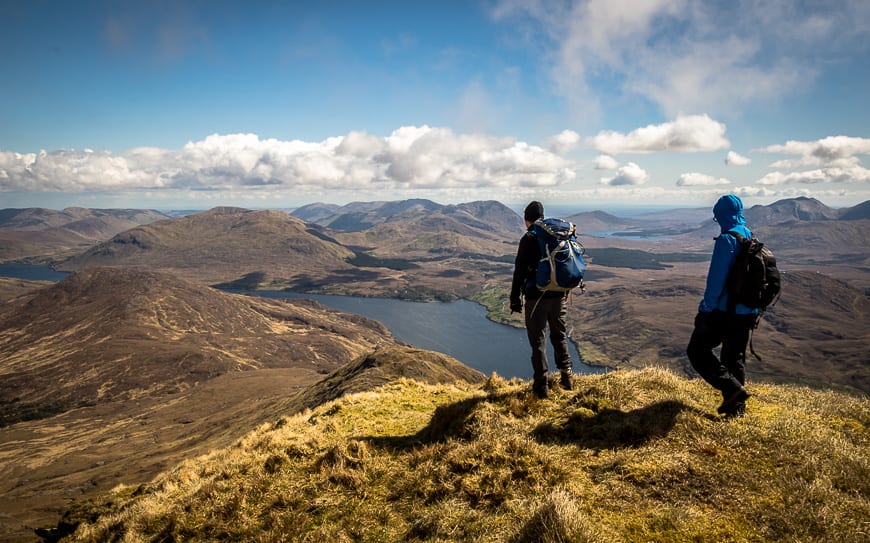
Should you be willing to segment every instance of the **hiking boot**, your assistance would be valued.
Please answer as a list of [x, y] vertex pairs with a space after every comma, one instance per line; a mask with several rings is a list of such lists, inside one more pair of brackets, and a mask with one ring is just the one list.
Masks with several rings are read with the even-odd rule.
[[740, 418], [745, 416], [745, 408], [746, 410], [745, 403], [742, 402], [737, 404], [730, 410], [724, 413], [726, 419]]
[[547, 387], [533, 387], [533, 393], [537, 399], [545, 399], [549, 398], [549, 393]]
[[735, 407], [741, 404], [745, 405], [745, 401], [751, 396], [745, 388], [741, 386], [730, 396], [726, 398], [718, 408], [717, 412], [721, 414], [726, 414], [734, 411]]
[[560, 385], [564, 390], [569, 391], [573, 390], [572, 371], [568, 370], [566, 371], [562, 371], [560, 377]]

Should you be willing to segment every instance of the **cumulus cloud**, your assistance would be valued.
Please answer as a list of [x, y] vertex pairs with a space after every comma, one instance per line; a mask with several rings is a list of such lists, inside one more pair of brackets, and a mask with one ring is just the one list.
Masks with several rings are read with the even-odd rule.
[[673, 121], [639, 128], [627, 134], [611, 131], [604, 131], [588, 140], [590, 145], [600, 152], [611, 154], [665, 152], [697, 152], [714, 151], [729, 147], [730, 143], [724, 136], [726, 129], [725, 125], [716, 121], [705, 115], [680, 115]]
[[718, 178], [705, 174], [694, 172], [681, 174], [676, 183], [677, 186], [706, 186], [725, 185], [730, 184], [730, 180], [723, 178]]
[[595, 169], [600, 170], [605, 170], [616, 169], [619, 165], [615, 158], [609, 155], [598, 155], [594, 161]]
[[855, 155], [870, 154], [870, 138], [866, 138], [842, 136], [832, 136], [814, 141], [789, 141], [782, 145], [771, 145], [762, 150], [772, 153], [798, 155], [802, 158], [795, 161], [781, 161], [771, 167], [786, 167], [790, 165], [797, 167], [823, 165], [850, 165], [855, 163]]
[[841, 183], [861, 183], [870, 182], [870, 171], [864, 168], [858, 155], [870, 154], [870, 138], [839, 136], [832, 136], [812, 141], [789, 141], [784, 144], [769, 146], [761, 150], [772, 153], [798, 155], [799, 158], [780, 160], [769, 165], [776, 170], [793, 170], [803, 168], [814, 168], [809, 170], [788, 172], [776, 171], [769, 173], [757, 182], [762, 185], [800, 184]]
[[616, 176], [601, 179], [601, 184], [613, 186], [630, 185], [641, 185], [646, 183], [649, 179], [649, 174], [643, 169], [635, 163], [630, 162], [618, 168]]
[[576, 148], [577, 148], [581, 140], [580, 135], [574, 131], [567, 129], [556, 135], [550, 138], [547, 143], [547, 147], [553, 152], [559, 154], [563, 154]]
[[447, 128], [407, 126], [399, 128], [385, 138], [358, 131], [316, 142], [261, 139], [255, 134], [211, 135], [200, 141], [190, 142], [178, 150], [143, 147], [116, 154], [105, 151], [59, 151], [24, 154], [0, 150], [0, 191], [83, 191], [151, 189], [229, 190], [233, 189], [266, 190], [278, 189], [308, 191], [373, 189], [466, 189], [558, 186], [575, 179], [573, 164], [547, 149], [510, 138], [455, 133]]
[[729, 151], [725, 159], [725, 164], [728, 165], [744, 166], [751, 163], [751, 159], [747, 157], [741, 155], [733, 151]]
[[744, 105], [777, 99], [788, 90], [806, 88], [821, 72], [827, 62], [844, 52], [855, 54], [867, 50], [866, 29], [870, 23], [870, 9], [866, 2], [757, 2], [706, 2], [698, 0], [568, 0], [561, 2], [499, 0], [490, 11], [495, 20], [514, 23], [529, 41], [543, 42], [542, 63], [548, 65], [555, 90], [584, 114], [598, 99], [590, 82], [601, 75], [621, 82], [621, 91], [645, 97], [671, 116], [683, 112], [729, 113]]
[[870, 170], [857, 165], [849, 168], [831, 167], [812, 170], [785, 173], [779, 171], [769, 173], [756, 182], [761, 185], [802, 184], [841, 183], [870, 183]]

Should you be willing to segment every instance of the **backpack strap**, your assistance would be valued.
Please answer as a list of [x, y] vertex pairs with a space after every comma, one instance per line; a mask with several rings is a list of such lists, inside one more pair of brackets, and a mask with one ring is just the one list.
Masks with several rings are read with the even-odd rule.
[[742, 244], [746, 238], [742, 235], [739, 233], [735, 231], [726, 231], [725, 233], [732, 235], [734, 237]]

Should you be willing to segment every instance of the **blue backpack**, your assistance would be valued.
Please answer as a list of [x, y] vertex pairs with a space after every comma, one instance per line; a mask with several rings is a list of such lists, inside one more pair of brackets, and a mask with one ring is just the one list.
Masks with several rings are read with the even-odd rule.
[[548, 291], [567, 292], [578, 287], [583, 288], [583, 277], [586, 269], [586, 265], [583, 257], [585, 250], [576, 237], [576, 228], [574, 224], [557, 218], [537, 219], [531, 232], [538, 241], [541, 257], [538, 263], [536, 273], [536, 287], [542, 291]]

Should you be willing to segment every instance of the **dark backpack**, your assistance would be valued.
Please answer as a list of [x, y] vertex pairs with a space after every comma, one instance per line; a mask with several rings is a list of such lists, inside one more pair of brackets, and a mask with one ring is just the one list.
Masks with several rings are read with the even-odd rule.
[[576, 237], [576, 228], [574, 224], [557, 218], [537, 219], [531, 232], [538, 241], [541, 257], [537, 265], [536, 274], [536, 287], [542, 291], [548, 291], [567, 292], [578, 287], [582, 287], [586, 265], [583, 257], [584, 249]]
[[738, 240], [740, 248], [728, 277], [727, 283], [729, 296], [729, 304], [733, 308], [735, 304], [739, 303], [762, 312], [777, 299], [780, 293], [780, 273], [777, 267], [775, 258], [771, 250], [755, 238], [747, 238], [736, 232], [727, 232]]

